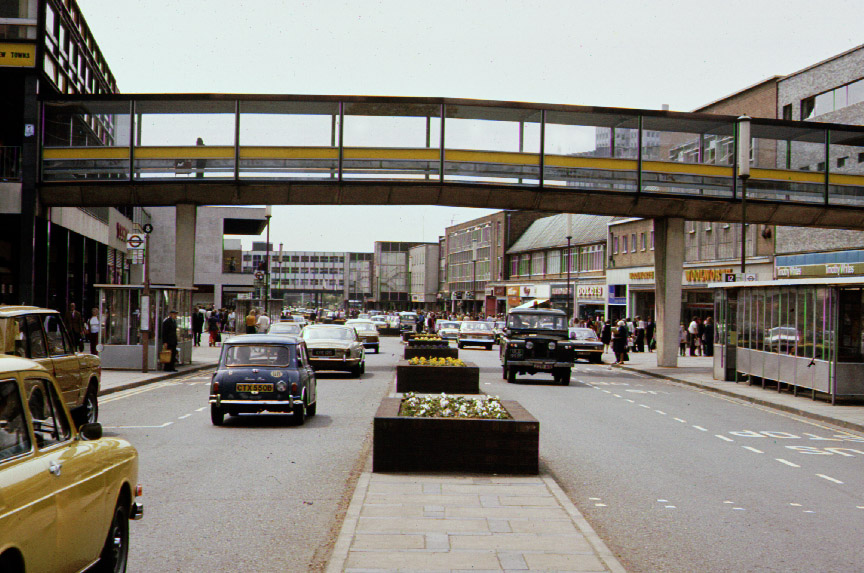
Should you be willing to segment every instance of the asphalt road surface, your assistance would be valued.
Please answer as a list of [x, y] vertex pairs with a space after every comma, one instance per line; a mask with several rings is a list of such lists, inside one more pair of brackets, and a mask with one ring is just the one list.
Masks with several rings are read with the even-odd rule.
[[338, 531], [358, 474], [366, 460], [373, 416], [393, 377], [396, 355], [403, 350], [397, 339], [384, 338], [381, 354], [368, 354], [366, 372], [359, 380], [340, 373], [318, 373], [318, 415], [308, 419], [303, 427], [292, 427], [287, 416], [264, 415], [227, 418], [223, 427], [211, 426], [208, 401], [210, 372], [195, 374], [103, 397], [99, 416], [107, 434], [124, 436], [140, 451], [139, 481], [144, 485], [145, 519], [131, 524], [130, 573], [248, 571], [321, 571]]
[[864, 565], [864, 436], [689, 387], [599, 365], [577, 364], [569, 386], [554, 386], [549, 374], [522, 376], [512, 386], [502, 379], [497, 345], [493, 351], [463, 349], [459, 357], [481, 365], [481, 390], [518, 401], [540, 421], [542, 467], [553, 475], [629, 571], [783, 571], [862, 571]]

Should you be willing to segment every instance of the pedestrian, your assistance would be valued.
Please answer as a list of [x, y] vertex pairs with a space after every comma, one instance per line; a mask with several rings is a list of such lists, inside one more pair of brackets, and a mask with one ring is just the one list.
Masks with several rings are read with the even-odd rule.
[[704, 349], [703, 341], [704, 331], [704, 325], [701, 318], [697, 318], [697, 353], [701, 356], [705, 356]]
[[93, 308], [91, 316], [87, 323], [87, 331], [90, 344], [90, 353], [98, 356], [97, 346], [99, 341], [99, 336], [101, 329], [101, 321], [98, 308]]
[[635, 336], [634, 344], [636, 352], [645, 352], [645, 322], [641, 320], [641, 318], [637, 315], [635, 323], [636, 324], [635, 333], [634, 338]]
[[652, 352], [656, 346], [655, 334], [656, 332], [656, 324], [653, 317], [649, 317], [645, 328], [646, 338], [648, 348], [648, 352]]
[[627, 353], [628, 341], [630, 335], [624, 320], [618, 320], [617, 327], [612, 334], [612, 347], [616, 359], [615, 364], [621, 364], [628, 359]]
[[261, 312], [257, 320], [256, 325], [258, 333], [266, 334], [268, 332], [270, 325], [270, 321], [269, 317], [266, 312]]
[[201, 346], [201, 339], [205, 320], [204, 318], [203, 311], [200, 306], [196, 306], [193, 313], [192, 318], [193, 342], [193, 346]]
[[79, 311], [77, 311], [75, 303], [70, 303], [69, 308], [65, 315], [65, 321], [71, 333], [76, 351], [83, 351], [84, 347], [83, 338], [85, 330], [83, 317]]
[[600, 339], [604, 346], [603, 354], [608, 353], [612, 338], [612, 328], [609, 320], [606, 320], [601, 330]]
[[696, 350], [698, 331], [698, 326], [697, 319], [694, 317], [687, 329], [688, 337], [689, 349], [689, 353], [691, 357], [696, 355]]
[[218, 316], [215, 312], [208, 320], [207, 326], [209, 335], [209, 346], [212, 347], [217, 346], [218, 339], [220, 330], [219, 325], [219, 321]]
[[245, 319], [245, 324], [246, 328], [245, 330], [246, 334], [255, 334], [256, 330], [257, 318], [255, 309], [250, 309], [249, 313]]
[[686, 349], [688, 337], [688, 333], [685, 329], [684, 324], [682, 323], [679, 330], [679, 355], [682, 357], [686, 355]]
[[168, 363], [164, 364], [163, 371], [176, 371], [178, 338], [177, 335], [177, 323], [176, 321], [178, 313], [173, 309], [169, 312], [169, 316], [164, 319], [161, 325], [161, 336], [163, 345], [163, 349], [170, 350], [170, 358]]
[[236, 316], [235, 309], [231, 307], [228, 317], [228, 332], [236, 332]]
[[715, 333], [715, 327], [711, 316], [705, 318], [703, 336], [703, 352], [704, 356], [713, 356], [713, 349]]

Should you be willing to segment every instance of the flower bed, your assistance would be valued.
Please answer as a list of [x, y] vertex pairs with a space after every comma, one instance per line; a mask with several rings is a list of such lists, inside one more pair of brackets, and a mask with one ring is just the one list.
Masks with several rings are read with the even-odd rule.
[[432, 338], [410, 338], [407, 342], [408, 348], [421, 347], [449, 347], [449, 341], [438, 338], [430, 339]]
[[424, 346], [416, 347], [409, 345], [410, 346], [404, 349], [404, 358], [408, 360], [421, 357], [430, 358], [458, 358], [458, 349], [447, 346], [442, 346], [426, 347]]
[[[452, 471], [463, 472], [536, 475], [539, 470], [539, 422], [516, 401], [500, 401], [500, 407], [508, 418], [490, 419], [447, 416], [441, 417], [399, 415], [409, 410], [419, 414], [420, 405], [427, 402], [417, 398], [413, 404], [408, 404], [410, 396], [404, 399], [384, 398], [374, 419], [373, 472], [419, 472]], [[440, 413], [456, 405], [455, 397], [444, 396], [445, 405]], [[441, 407], [441, 395], [432, 398]], [[489, 404], [484, 410], [496, 410]]]
[[396, 391], [403, 393], [411, 392], [432, 393], [479, 394], [479, 368], [474, 364], [448, 358], [429, 359], [422, 357], [411, 359], [417, 362], [412, 365], [411, 361], [400, 361], [397, 365], [397, 384]]
[[439, 395], [420, 395], [410, 392], [403, 399], [399, 415], [413, 417], [475, 418], [482, 419], [511, 419], [498, 397], [474, 398], [450, 395], [443, 393]]

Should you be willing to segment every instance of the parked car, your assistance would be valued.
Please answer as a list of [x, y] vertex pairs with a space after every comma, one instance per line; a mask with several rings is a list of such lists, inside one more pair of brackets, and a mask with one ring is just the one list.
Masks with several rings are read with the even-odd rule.
[[295, 336], [299, 336], [302, 330], [302, 325], [295, 322], [280, 322], [271, 324], [266, 334], [277, 334]]
[[510, 383], [515, 382], [517, 374], [534, 374], [540, 372], [550, 372], [557, 383], [568, 386], [570, 379], [570, 371], [575, 359], [574, 345], [569, 339], [566, 314], [562, 310], [527, 308], [511, 310], [508, 314], [500, 354], [503, 376]]
[[603, 344], [600, 340], [595, 331], [590, 328], [578, 327], [569, 327], [569, 338], [572, 344], [576, 358], [583, 358], [588, 360], [589, 362], [598, 364], [602, 363]]
[[305, 316], [301, 314], [294, 314], [296, 315], [291, 315], [291, 317], [294, 323], [298, 324], [302, 327], [309, 323], [308, 322]]
[[316, 370], [331, 370], [348, 371], [359, 378], [365, 370], [365, 351], [355, 329], [351, 326], [339, 325], [310, 325], [303, 330], [302, 337], [309, 351], [309, 357], [312, 367]]
[[376, 327], [376, 329], [387, 328], [388, 324], [386, 316], [378, 314], [380, 315], [375, 315], [371, 317], [371, 321]]
[[374, 349], [375, 353], [379, 354], [380, 342], [378, 331], [374, 322], [370, 320], [356, 319], [350, 319], [345, 322], [346, 326], [354, 327], [360, 340], [363, 344], [364, 348], [370, 349]]
[[266, 412], [291, 414], [295, 425], [302, 425], [307, 416], [315, 416], [317, 409], [317, 380], [309, 362], [304, 340], [294, 336], [269, 334], [263, 335], [254, 334], [232, 337], [224, 343], [218, 367], [212, 378], [209, 401], [211, 410], [211, 420], [214, 425], [222, 426], [225, 414], [237, 417], [241, 414]]
[[457, 336], [457, 345], [460, 349], [468, 345], [472, 345], [483, 346], [487, 349], [491, 349], [495, 341], [492, 327], [492, 323], [483, 321], [462, 321]]
[[405, 333], [416, 333], [418, 330], [418, 315], [413, 312], [399, 312], [399, 324], [400, 332]]
[[3, 354], [32, 359], [53, 374], [60, 388], [64, 402], [70, 410], [80, 407], [87, 411], [87, 422], [96, 422], [98, 418], [98, 395], [101, 377], [101, 360], [96, 356], [78, 351], [77, 341], [73, 341], [59, 313], [55, 310], [26, 306], [0, 306], [0, 344]]
[[84, 415], [74, 420], [61, 397], [59, 385], [48, 370], [32, 360], [3, 356], [0, 360], [0, 572], [77, 572], [94, 565], [100, 571], [125, 572], [129, 546], [129, 520], [143, 517], [143, 507], [138, 500], [142, 490], [138, 484], [138, 455], [131, 443], [116, 437], [103, 437], [101, 424], [87, 423]]
[[446, 321], [440, 320], [436, 322], [436, 331], [441, 338], [449, 340], [457, 340], [460, 327], [460, 321]]

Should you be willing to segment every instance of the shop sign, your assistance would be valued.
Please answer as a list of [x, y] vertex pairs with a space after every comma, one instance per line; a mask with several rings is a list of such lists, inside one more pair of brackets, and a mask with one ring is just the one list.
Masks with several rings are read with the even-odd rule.
[[601, 300], [605, 297], [605, 289], [604, 285], [579, 285], [577, 288], [577, 297], [586, 299]]
[[551, 286], [551, 295], [554, 297], [567, 297], [570, 291], [567, 286]]
[[517, 296], [508, 296], [507, 300], [507, 304], [508, 308], [512, 308], [518, 306], [522, 303], [521, 298]]
[[34, 44], [12, 43], [8, 43], [0, 42], [0, 67], [35, 67], [35, 59], [36, 47]]
[[451, 293], [451, 300], [462, 300], [463, 294], [461, 291], [456, 291]]
[[685, 282], [696, 283], [701, 283], [720, 282], [724, 281], [726, 274], [733, 272], [733, 269], [705, 268], [696, 268], [692, 269], [685, 269], [684, 274]]
[[648, 280], [653, 281], [655, 277], [654, 271], [638, 271], [634, 272], [630, 272], [629, 275], [630, 280]]
[[129, 234], [129, 230], [118, 222], [117, 221], [115, 230], [116, 232], [116, 237], [118, 240], [126, 242]]
[[775, 275], [779, 278], [809, 277], [825, 277], [854, 276], [864, 274], [864, 263], [832, 263], [828, 264], [799, 265], [793, 266], [777, 266]]
[[519, 295], [523, 298], [537, 298], [537, 291], [536, 286], [532, 285], [528, 285], [520, 287], [519, 291]]
[[506, 296], [511, 297], [518, 297], [519, 295], [519, 287], [517, 286], [510, 286], [506, 287]]
[[475, 299], [474, 292], [468, 291], [467, 290], [464, 294], [463, 300], [473, 300]]
[[496, 297], [502, 298], [507, 296], [507, 287], [501, 286], [497, 286], [493, 287], [493, 295]]

